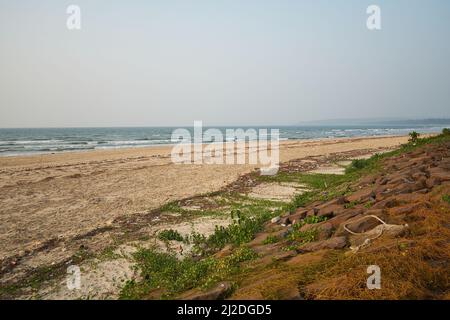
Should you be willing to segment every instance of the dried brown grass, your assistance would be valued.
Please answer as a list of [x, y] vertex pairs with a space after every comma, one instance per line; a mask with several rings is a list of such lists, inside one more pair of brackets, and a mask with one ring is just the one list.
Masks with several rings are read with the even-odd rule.
[[[336, 262], [304, 283], [300, 283], [300, 292], [307, 299], [449, 299], [450, 240], [450, 207], [441, 200], [443, 194], [449, 194], [450, 185], [439, 187], [430, 195], [424, 196], [423, 201], [430, 201], [431, 208], [422, 208], [411, 214], [410, 233], [403, 239], [387, 239], [382, 237], [367, 248], [355, 254], [341, 256]], [[369, 274], [366, 272], [369, 265], [378, 265], [381, 270], [381, 289], [368, 290], [366, 283]]]

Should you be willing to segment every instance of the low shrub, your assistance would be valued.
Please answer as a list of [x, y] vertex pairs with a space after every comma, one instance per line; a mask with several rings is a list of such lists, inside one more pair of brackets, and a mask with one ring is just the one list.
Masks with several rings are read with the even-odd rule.
[[206, 288], [224, 279], [239, 270], [239, 266], [243, 262], [254, 259], [258, 256], [254, 251], [246, 247], [239, 247], [230, 255], [221, 259], [217, 259], [210, 257], [198, 261], [191, 258], [182, 260], [178, 260], [174, 254], [158, 252], [153, 249], [139, 249], [134, 255], [136, 262], [136, 266], [140, 271], [143, 280], [139, 282], [135, 280], [128, 281], [122, 290], [120, 296], [121, 299], [139, 299], [148, 295], [151, 290], [156, 289], [164, 290], [166, 297], [170, 297], [177, 293], [196, 287]]
[[442, 199], [444, 199], [442, 200], [450, 204], [450, 195], [446, 194], [447, 195], [443, 195]]
[[162, 231], [158, 234], [158, 238], [163, 241], [173, 241], [171, 240], [180, 241], [184, 241], [184, 239], [183, 237], [178, 231], [170, 229], [168, 231], [167, 229]]

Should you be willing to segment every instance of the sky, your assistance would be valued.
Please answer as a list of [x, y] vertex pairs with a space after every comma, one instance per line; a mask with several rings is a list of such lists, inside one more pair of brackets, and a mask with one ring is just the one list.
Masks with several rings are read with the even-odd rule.
[[[202, 120], [205, 125], [290, 125], [310, 120], [366, 118], [450, 118], [450, 0], [333, 0], [291, 0], [162, 0], [158, 1], [84, 0], [0, 0], [0, 127], [191, 126], [194, 120]], [[366, 28], [367, 6], [377, 4], [381, 10], [381, 30], [370, 31]], [[69, 30], [66, 26], [68, 5], [77, 4], [81, 10], [81, 30]]]

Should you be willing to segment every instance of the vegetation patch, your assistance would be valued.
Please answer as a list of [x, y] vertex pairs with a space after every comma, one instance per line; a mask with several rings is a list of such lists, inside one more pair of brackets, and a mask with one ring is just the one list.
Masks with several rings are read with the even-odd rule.
[[233, 223], [226, 227], [222, 226], [216, 226], [214, 233], [207, 238], [201, 235], [195, 233], [191, 235], [190, 239], [194, 246], [194, 252], [195, 252], [203, 256], [217, 251], [223, 248], [227, 244], [232, 244], [238, 246], [249, 242], [254, 239], [255, 235], [262, 230], [265, 222], [269, 220], [274, 216], [278, 214], [268, 211], [256, 216], [242, 216], [238, 219], [233, 221]]
[[120, 299], [139, 299], [144, 298], [153, 290], [161, 290], [164, 292], [163, 297], [168, 298], [172, 297], [176, 294], [194, 288], [199, 287], [205, 289], [210, 287], [216, 283], [235, 273], [239, 270], [241, 263], [252, 260], [257, 257], [257, 253], [246, 247], [240, 247], [230, 255], [221, 259], [217, 259], [210, 257], [197, 261], [191, 258], [178, 260], [174, 254], [158, 252], [152, 249], [139, 249], [134, 255], [138, 267], [144, 280], [140, 282], [133, 280], [127, 282], [120, 295]]
[[272, 244], [276, 243], [280, 240], [277, 236], [271, 235], [269, 235], [263, 242], [264, 245]]
[[180, 241], [180, 242], [184, 241], [184, 239], [183, 237], [178, 231], [170, 229], [168, 231], [167, 229], [162, 231], [158, 234], [158, 238], [163, 241]]
[[443, 195], [442, 199], [444, 199], [442, 200], [450, 204], [450, 195], [446, 194], [447, 195]]
[[294, 241], [296, 245], [302, 245], [311, 242], [315, 241], [318, 233], [316, 229], [306, 230], [308, 231], [302, 231], [294, 229], [293, 231], [289, 233], [288, 238], [289, 240]]

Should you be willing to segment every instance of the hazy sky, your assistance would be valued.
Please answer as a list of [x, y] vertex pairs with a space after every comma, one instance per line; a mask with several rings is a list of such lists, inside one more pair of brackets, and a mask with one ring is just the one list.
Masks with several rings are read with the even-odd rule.
[[[398, 117], [408, 118], [450, 117], [450, 0], [404, 0], [372, 1], [356, 0], [310, 1], [218, 0], [143, 1], [83, 0], [64, 1], [60, 0], [0, 0], [0, 127], [83, 126], [111, 126], [192, 125], [194, 120], [203, 120], [205, 125], [290, 124], [311, 120], [341, 118]], [[82, 30], [70, 32], [66, 27], [66, 9], [71, 3], [81, 6]], [[381, 6], [382, 31], [369, 31], [366, 27], [366, 9], [371, 3]]]

